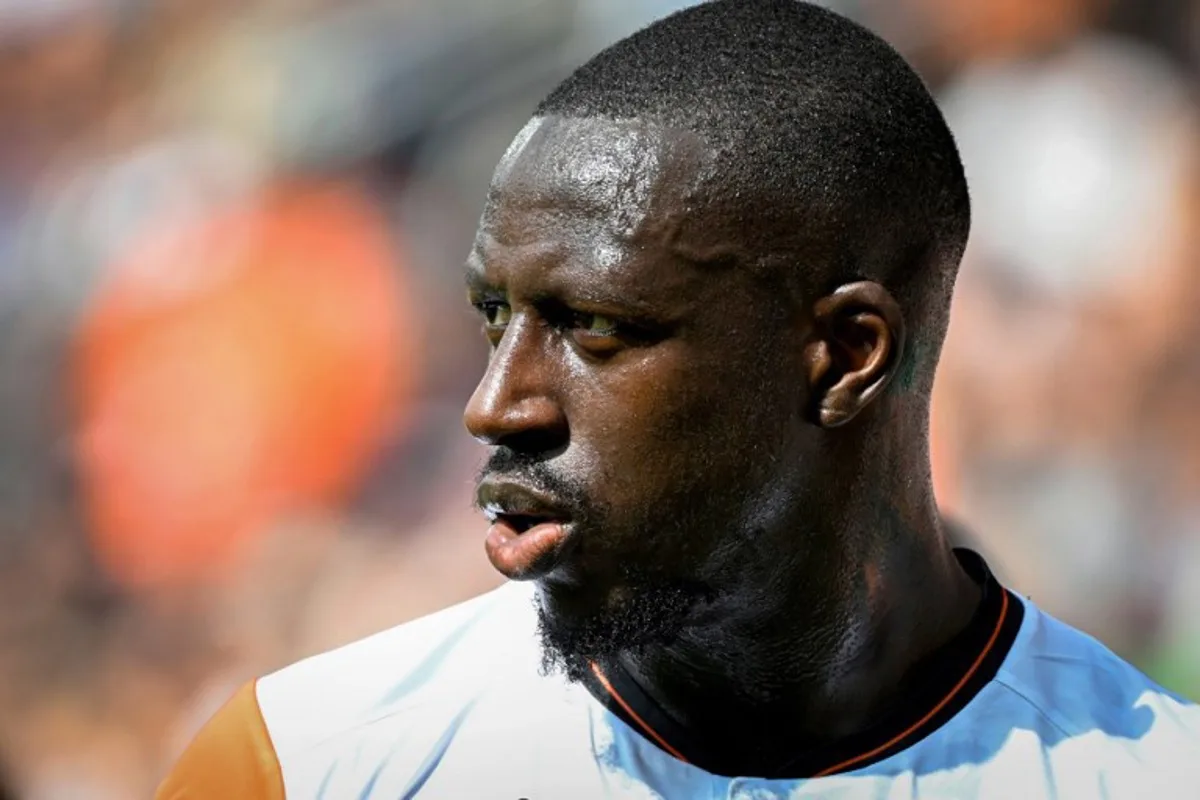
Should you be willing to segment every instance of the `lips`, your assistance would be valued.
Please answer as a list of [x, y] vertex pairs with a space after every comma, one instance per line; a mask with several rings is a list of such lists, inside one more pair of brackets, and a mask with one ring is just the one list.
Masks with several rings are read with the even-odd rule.
[[511, 483], [496, 483], [484, 482], [478, 491], [478, 503], [491, 522], [485, 538], [485, 548], [490, 562], [504, 576], [513, 580], [531, 580], [546, 574], [554, 568], [561, 554], [570, 529], [570, 516], [557, 508], [554, 501], [527, 487]]

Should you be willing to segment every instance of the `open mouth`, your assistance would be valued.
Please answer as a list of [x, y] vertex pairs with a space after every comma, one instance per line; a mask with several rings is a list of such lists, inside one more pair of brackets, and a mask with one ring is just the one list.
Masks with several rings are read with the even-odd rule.
[[494, 484], [485, 482], [478, 491], [478, 504], [490, 523], [485, 539], [485, 548], [492, 565], [502, 574], [511, 580], [533, 580], [553, 570], [564, 552], [564, 546], [570, 534], [570, 518], [556, 507], [552, 501], [522, 487], [509, 484]]
[[510, 527], [519, 535], [542, 523], [552, 523], [565, 521], [550, 516], [530, 514], [514, 514], [502, 513], [496, 515], [496, 522], [502, 522]]
[[566, 552], [566, 545], [573, 527], [569, 514], [554, 499], [520, 484], [485, 479], [477, 489], [476, 505], [490, 522], [484, 542], [488, 558], [497, 571], [512, 580], [533, 580], [553, 571]]

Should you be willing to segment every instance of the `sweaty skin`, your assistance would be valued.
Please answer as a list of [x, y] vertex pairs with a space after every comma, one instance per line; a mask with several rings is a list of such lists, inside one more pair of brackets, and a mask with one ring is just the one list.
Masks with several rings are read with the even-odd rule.
[[909, 667], [963, 628], [977, 605], [978, 591], [958, 566], [942, 531], [930, 487], [927, 445], [928, 399], [895, 380], [907, 345], [903, 311], [883, 286], [862, 280], [798, 298], [756, 265], [764, 248], [821, 284], [820, 267], [785, 249], [796, 233], [738, 214], [720, 187], [720, 155], [694, 134], [641, 120], [547, 118], [535, 119], [518, 136], [497, 170], [466, 271], [470, 297], [483, 316], [492, 359], [464, 415], [469, 432], [495, 449], [479, 488], [481, 506], [563, 526], [552, 542], [492, 563], [512, 578], [538, 580], [547, 644], [576, 647], [575, 672], [585, 658], [618, 659], [670, 715], [729, 754], [724, 769], [747, 775], [782, 762], [801, 744], [825, 742], [856, 732], [893, 699]]

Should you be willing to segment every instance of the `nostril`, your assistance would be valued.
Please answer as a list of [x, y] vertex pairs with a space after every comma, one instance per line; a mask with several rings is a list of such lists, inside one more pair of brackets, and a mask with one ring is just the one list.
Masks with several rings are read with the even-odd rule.
[[515, 432], [511, 432], [503, 436], [494, 443], [499, 446], [503, 446], [517, 453], [542, 457], [552, 457], [565, 449], [568, 439], [565, 428], [561, 430], [557, 429], [534, 428]]

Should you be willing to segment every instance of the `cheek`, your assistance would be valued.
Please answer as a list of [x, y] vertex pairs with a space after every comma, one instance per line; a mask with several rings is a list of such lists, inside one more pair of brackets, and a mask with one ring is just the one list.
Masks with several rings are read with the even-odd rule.
[[614, 507], [656, 504], [663, 507], [702, 506], [710, 499], [729, 505], [729, 494], [752, 492], [767, 479], [762, 470], [777, 460], [792, 415], [778, 384], [761, 373], [753, 377], [744, 371], [710, 367], [644, 377], [655, 391], [643, 394], [628, 386], [616, 386], [607, 394], [607, 413], [584, 424], [598, 434], [579, 443], [582, 457], [600, 483], [596, 488]]

